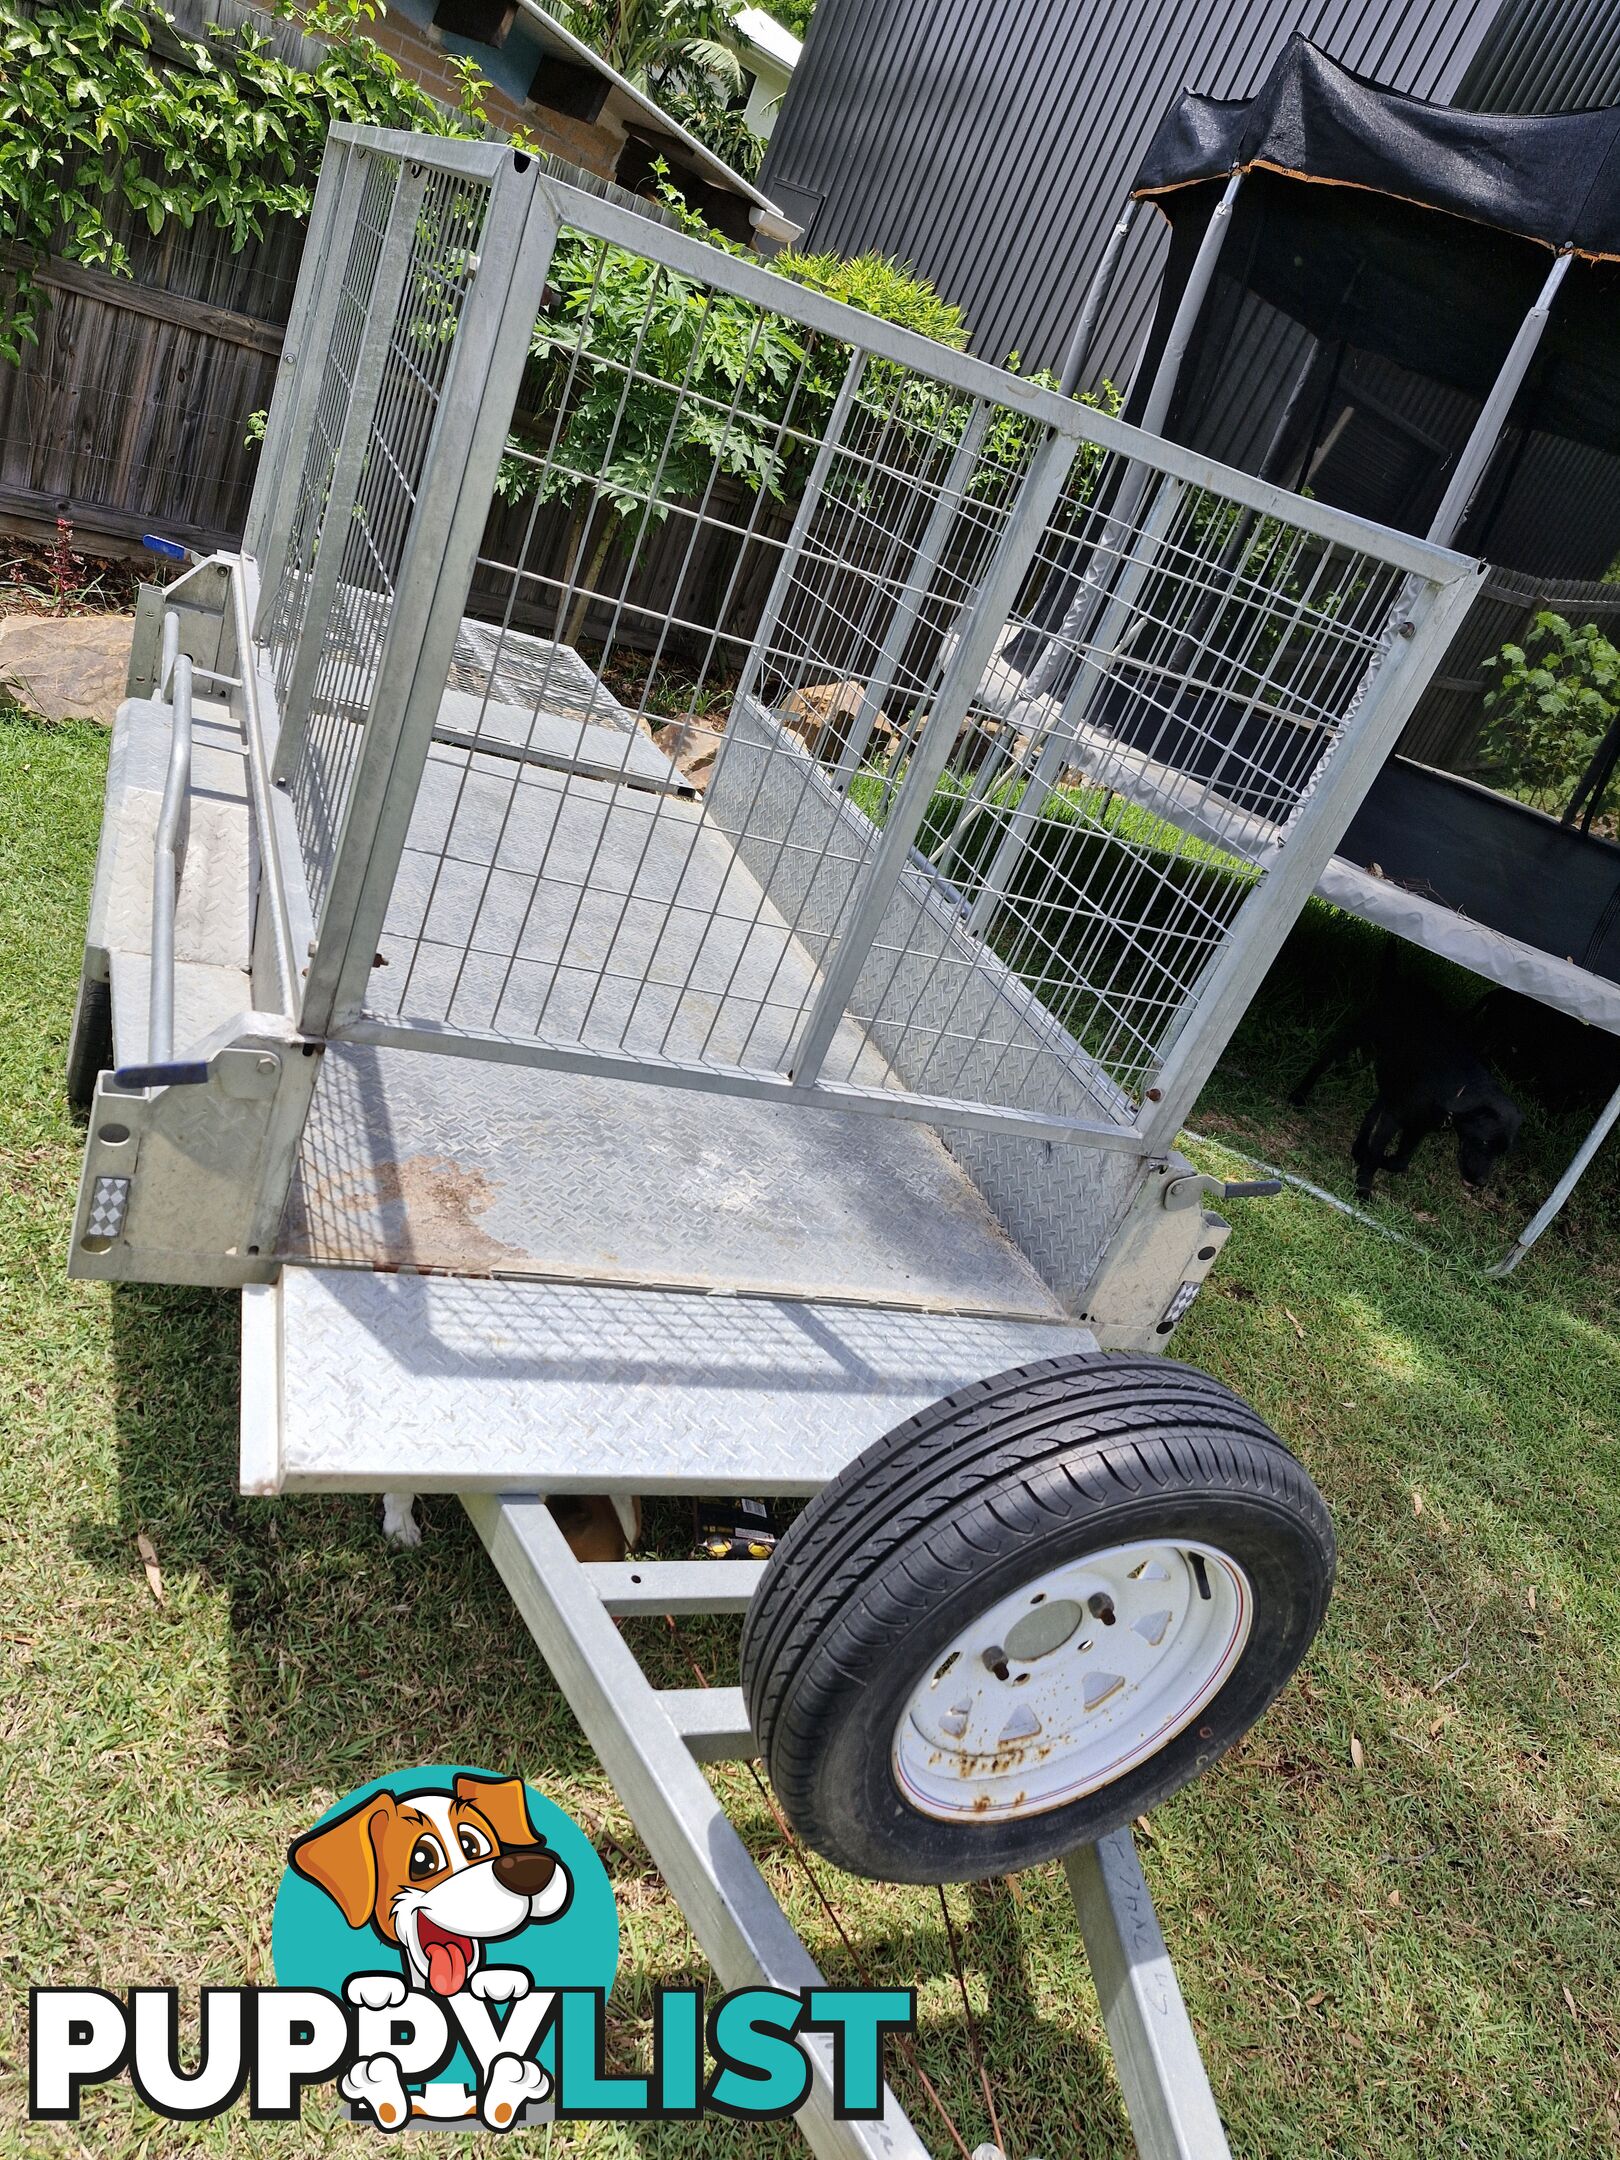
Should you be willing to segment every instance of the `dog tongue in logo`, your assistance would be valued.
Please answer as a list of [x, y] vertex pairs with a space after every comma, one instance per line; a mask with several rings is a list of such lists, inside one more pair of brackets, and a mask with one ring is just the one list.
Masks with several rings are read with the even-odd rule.
[[419, 1942], [428, 1966], [429, 1985], [435, 1993], [447, 1997], [459, 1993], [464, 1985], [472, 1956], [473, 1946], [469, 1938], [441, 1928], [423, 1913], [419, 1919]]

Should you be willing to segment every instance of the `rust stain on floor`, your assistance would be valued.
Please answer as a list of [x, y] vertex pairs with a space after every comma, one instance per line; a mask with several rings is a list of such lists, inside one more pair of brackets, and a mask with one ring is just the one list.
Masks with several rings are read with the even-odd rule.
[[371, 1166], [366, 1171], [314, 1182], [306, 1194], [305, 1206], [310, 1225], [335, 1230], [331, 1217], [369, 1218], [367, 1243], [379, 1235], [386, 1265], [430, 1267], [467, 1275], [488, 1275], [529, 1257], [523, 1249], [492, 1237], [477, 1220], [496, 1202], [497, 1188], [486, 1174], [439, 1154], [421, 1154]]

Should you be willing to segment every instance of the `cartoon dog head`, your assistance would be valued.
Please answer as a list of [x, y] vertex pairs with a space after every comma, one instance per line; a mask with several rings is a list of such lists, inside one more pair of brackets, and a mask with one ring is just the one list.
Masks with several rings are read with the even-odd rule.
[[573, 1895], [570, 1873], [529, 1821], [522, 1781], [457, 1774], [451, 1791], [381, 1792], [292, 1843], [289, 1864], [334, 1899], [351, 1928], [367, 1925], [402, 1952], [410, 1985], [446, 1997], [458, 1994], [483, 1961], [485, 1943], [514, 1935], [532, 1922], [557, 1919]]

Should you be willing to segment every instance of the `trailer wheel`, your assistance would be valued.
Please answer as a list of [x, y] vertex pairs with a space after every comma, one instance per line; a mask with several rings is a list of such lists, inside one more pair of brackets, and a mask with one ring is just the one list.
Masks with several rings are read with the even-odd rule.
[[784, 1813], [808, 1845], [848, 1872], [896, 1882], [966, 1881], [999, 1876], [1057, 1857], [1145, 1812], [1210, 1766], [1256, 1721], [1294, 1672], [1322, 1621], [1331, 1591], [1335, 1548], [1327, 1509], [1306, 1473], [1247, 1403], [1206, 1374], [1155, 1356], [1071, 1356], [1013, 1370], [946, 1397], [870, 1446], [804, 1509], [768, 1563], [743, 1627], [742, 1679], [753, 1729]]

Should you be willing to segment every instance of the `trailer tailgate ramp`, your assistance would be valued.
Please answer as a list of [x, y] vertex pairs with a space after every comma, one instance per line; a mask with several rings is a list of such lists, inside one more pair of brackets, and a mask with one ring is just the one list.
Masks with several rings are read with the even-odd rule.
[[810, 1494], [883, 1433], [953, 1389], [1014, 1365], [1094, 1346], [1087, 1331], [1063, 1320], [1012, 1320], [828, 1302], [513, 1279], [480, 1280], [356, 1269], [286, 1267], [277, 1282], [244, 1290], [242, 1480], [244, 1491], [373, 1490]]

